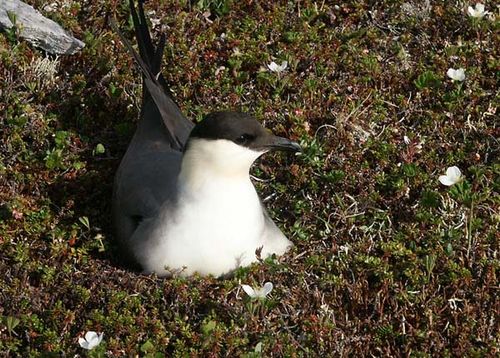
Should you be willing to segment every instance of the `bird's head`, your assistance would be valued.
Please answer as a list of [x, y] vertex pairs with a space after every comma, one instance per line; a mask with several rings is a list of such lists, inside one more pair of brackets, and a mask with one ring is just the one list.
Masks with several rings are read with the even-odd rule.
[[220, 172], [248, 174], [249, 169], [254, 161], [263, 154], [270, 151], [289, 151], [296, 152], [301, 150], [300, 145], [286, 138], [276, 136], [266, 129], [253, 117], [245, 113], [229, 112], [216, 112], [209, 115], [194, 127], [189, 137], [184, 154], [184, 160], [194, 161], [198, 162], [202, 161], [211, 168]]

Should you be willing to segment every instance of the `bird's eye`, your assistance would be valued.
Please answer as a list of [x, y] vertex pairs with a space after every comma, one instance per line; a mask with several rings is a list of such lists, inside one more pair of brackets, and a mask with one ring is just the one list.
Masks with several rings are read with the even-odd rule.
[[246, 133], [236, 138], [235, 142], [239, 144], [245, 144], [255, 139], [255, 136], [251, 134]]

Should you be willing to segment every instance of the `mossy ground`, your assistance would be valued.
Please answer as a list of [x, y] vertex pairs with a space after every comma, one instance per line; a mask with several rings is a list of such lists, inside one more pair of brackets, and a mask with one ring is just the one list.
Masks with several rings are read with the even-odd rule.
[[[239, 109], [252, 112], [277, 134], [299, 140], [305, 148], [302, 157], [266, 156], [254, 169], [255, 174], [270, 181], [256, 183], [263, 198], [272, 195], [265, 205], [295, 245], [289, 255], [238, 271], [234, 278], [220, 280], [215, 278], [163, 279], [137, 274], [121, 266], [111, 230], [109, 211], [113, 176], [137, 122], [142, 83], [133, 62], [107, 24], [115, 15], [128, 37], [132, 37], [128, 8], [125, 1], [55, 1], [55, 11], [43, 11], [45, 1], [29, 0], [31, 4], [84, 40], [87, 47], [72, 57], [49, 58], [17, 37], [15, 30], [0, 35], [0, 353], [6, 356], [85, 355], [76, 340], [88, 330], [104, 332], [104, 342], [89, 355], [190, 356], [437, 356], [495, 357], [499, 351], [499, 148], [498, 93], [499, 69], [498, 10], [492, 0], [485, 3], [492, 15], [476, 22], [465, 14], [467, 3], [414, 1], [270, 2], [215, 0], [188, 2], [157, 1], [147, 5], [157, 34], [162, 28], [168, 39], [163, 71], [184, 113], [195, 121], [212, 110]], [[271, 280], [276, 288], [264, 303], [249, 302], [239, 283], [260, 284]], [[447, 189], [436, 178], [454, 164], [461, 169], [466, 181]], [[466, 81], [457, 84], [445, 76], [448, 68], [466, 68]], [[265, 70], [268, 62], [287, 60], [290, 67], [279, 75]]]

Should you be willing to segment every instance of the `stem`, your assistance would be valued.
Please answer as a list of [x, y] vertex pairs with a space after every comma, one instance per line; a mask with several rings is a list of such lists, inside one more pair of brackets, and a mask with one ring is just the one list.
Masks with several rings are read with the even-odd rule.
[[473, 210], [473, 205], [474, 203], [472, 199], [470, 209], [469, 220], [468, 224], [466, 228], [467, 231], [466, 232], [468, 242], [467, 257], [469, 260], [470, 250], [471, 252], [472, 238], [472, 230]]

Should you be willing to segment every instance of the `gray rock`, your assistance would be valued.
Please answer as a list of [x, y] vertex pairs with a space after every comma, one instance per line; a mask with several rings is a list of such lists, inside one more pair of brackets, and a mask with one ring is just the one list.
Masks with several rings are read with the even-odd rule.
[[0, 27], [6, 29], [11, 29], [14, 25], [11, 21], [8, 13], [14, 14], [16, 26], [20, 29], [20, 36], [35, 46], [40, 48], [52, 54], [73, 54], [85, 46], [83, 42], [73, 37], [57, 23], [45, 17], [31, 6], [21, 1], [15, 0], [0, 0]]

